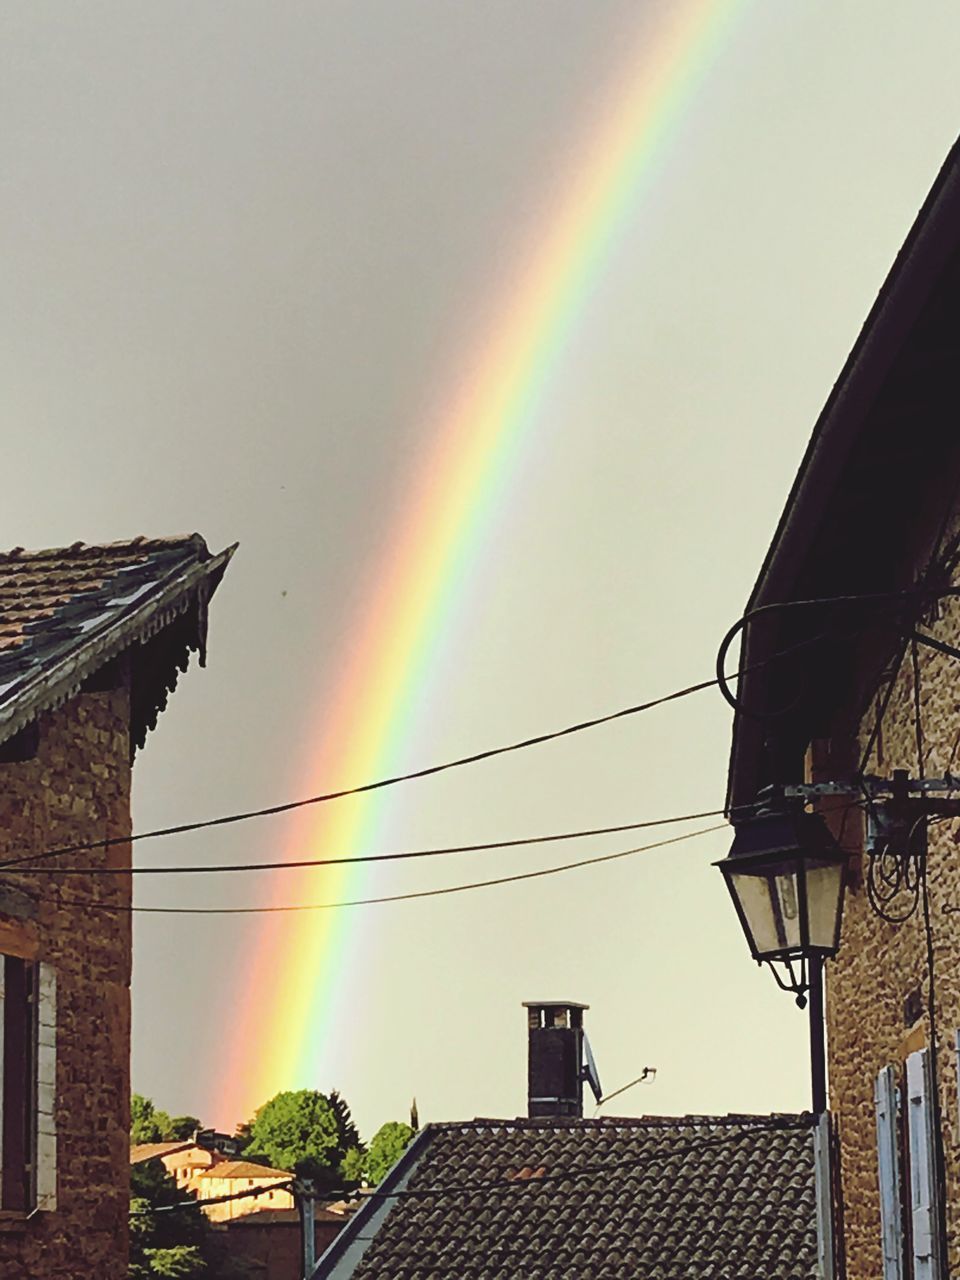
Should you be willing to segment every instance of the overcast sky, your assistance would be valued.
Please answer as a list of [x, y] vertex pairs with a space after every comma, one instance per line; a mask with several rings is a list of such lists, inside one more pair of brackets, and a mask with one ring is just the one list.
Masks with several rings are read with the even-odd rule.
[[[186, 677], [136, 764], [134, 822], [139, 829], [282, 800], [326, 784], [306, 768], [350, 656], [351, 636], [409, 502], [443, 404], [570, 185], [592, 120], [677, 0], [234, 0], [62, 3], [0, 4], [0, 206], [5, 484], [0, 541], [34, 547], [199, 530], [214, 550], [241, 543], [211, 609], [210, 666]], [[659, 159], [581, 309], [517, 464], [488, 500], [478, 558], [442, 619], [396, 766], [416, 767], [618, 708], [710, 676], [717, 640], [742, 610], [816, 416], [960, 123], [960, 8], [950, 3], [741, 1], [678, 109]], [[750, 961], [713, 862], [729, 847], [724, 832], [633, 859], [520, 885], [351, 912], [342, 966], [315, 979], [340, 993], [314, 1062], [270, 1087], [340, 1088], [366, 1135], [418, 1099], [422, 1120], [522, 1114], [526, 1097], [523, 999], [562, 996], [590, 1003], [587, 1027], [608, 1090], [656, 1065], [657, 1079], [616, 1101], [619, 1113], [796, 1110], [808, 1104], [804, 1017]], [[483, 840], [660, 817], [722, 805], [730, 723], [720, 695], [709, 692], [611, 727], [399, 790], [379, 812], [378, 849]], [[248, 1115], [223, 1113], [224, 1082], [247, 1078], [265, 1046], [245, 975], [257, 918], [140, 917], [135, 928], [134, 1086], [165, 1106], [230, 1128]], [[378, 872], [367, 886], [390, 893], [540, 867], [622, 847], [616, 840]], [[262, 859], [289, 849], [292, 827], [277, 819], [138, 849], [144, 862]], [[268, 896], [262, 880], [142, 885], [140, 902], [252, 904]], [[232, 1030], [246, 1023], [250, 1040], [238, 1055]]]

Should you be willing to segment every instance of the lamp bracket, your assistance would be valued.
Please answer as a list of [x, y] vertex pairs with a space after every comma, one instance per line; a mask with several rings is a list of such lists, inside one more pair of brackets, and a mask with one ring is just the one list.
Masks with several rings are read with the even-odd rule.
[[960, 791], [960, 776], [949, 774], [939, 777], [916, 779], [908, 777], [904, 771], [896, 771], [893, 777], [888, 779], [878, 775], [864, 775], [858, 781], [842, 780], [803, 784], [787, 784], [782, 789], [784, 796], [812, 800], [824, 796], [878, 797], [956, 791]]

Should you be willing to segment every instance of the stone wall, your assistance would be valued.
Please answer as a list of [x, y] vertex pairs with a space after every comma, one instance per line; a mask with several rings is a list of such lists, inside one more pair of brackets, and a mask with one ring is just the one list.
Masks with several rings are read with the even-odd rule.
[[[57, 1135], [57, 1209], [38, 1212], [25, 1221], [22, 1214], [0, 1213], [0, 1277], [56, 1277], [60, 1280], [121, 1280], [127, 1273], [131, 932], [130, 877], [60, 877], [0, 872], [0, 951], [48, 961], [57, 971], [57, 1014], [55, 1111]], [[129, 681], [121, 671], [114, 689], [82, 693], [58, 710], [41, 717], [38, 754], [25, 762], [0, 764], [0, 859], [57, 846], [130, 834]], [[61, 865], [123, 866], [129, 864], [130, 846], [126, 841], [116, 847], [60, 858]]]
[[[841, 1142], [848, 1280], [876, 1280], [882, 1273], [874, 1086], [879, 1070], [894, 1064], [901, 1082], [906, 1055], [930, 1043], [926, 937], [921, 909], [900, 924], [886, 923], [870, 908], [863, 883], [862, 836], [860, 812], [834, 800], [828, 821], [852, 855], [840, 953], [827, 966], [827, 1016], [830, 1104], [838, 1120]], [[951, 1275], [960, 1270], [960, 1147], [958, 1124], [956, 1032], [960, 1025], [960, 913], [960, 822], [950, 822], [930, 827], [929, 882], [937, 1010], [936, 1031], [947, 1181]], [[960, 774], [960, 661], [920, 648], [919, 657], [924, 764], [927, 776], [943, 774], [950, 764]], [[913, 660], [907, 648], [867, 771], [887, 775], [901, 767], [918, 776]], [[850, 776], [877, 720], [876, 701], [859, 724], [859, 733], [812, 746], [812, 778]], [[923, 630], [954, 645], [960, 645], [960, 603], [949, 600]], [[910, 899], [904, 894], [892, 907], [906, 908]], [[912, 994], [915, 1007], [908, 1015], [904, 1006]]]

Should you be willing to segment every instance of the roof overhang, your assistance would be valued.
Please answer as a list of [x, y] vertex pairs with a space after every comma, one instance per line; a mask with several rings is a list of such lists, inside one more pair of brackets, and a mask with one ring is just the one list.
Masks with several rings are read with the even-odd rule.
[[[960, 348], [960, 141], [951, 150], [902, 247], [817, 422], [746, 609], [794, 600], [901, 590], [911, 585], [955, 494], [960, 467], [960, 381], [956, 373]], [[860, 613], [846, 606], [842, 618], [810, 608], [774, 613], [747, 625], [743, 638], [737, 699], [751, 714], [736, 713], [728, 780], [727, 809], [751, 804], [764, 784], [800, 780], [807, 743], [824, 733], [844, 708], [852, 713], [870, 692], [863, 675], [868, 655], [893, 654], [900, 637], [876, 624], [866, 605]]]

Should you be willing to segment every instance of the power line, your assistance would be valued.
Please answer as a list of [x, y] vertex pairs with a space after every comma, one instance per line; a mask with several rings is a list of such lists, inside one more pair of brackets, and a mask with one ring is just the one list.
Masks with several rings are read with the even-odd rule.
[[[654, 699], [565, 727], [419, 769], [289, 802], [131, 834], [61, 846], [0, 861], [0, 870], [49, 858], [125, 845], [145, 840], [179, 835], [265, 817], [275, 816], [310, 806], [371, 792], [409, 781], [416, 780], [553, 741], [647, 711], [731, 680], [721, 673], [713, 678], [690, 685]], [[823, 637], [814, 637], [794, 644], [734, 673], [736, 677], [766, 666], [794, 651], [818, 642]]]
[[717, 679], [710, 679], [681, 689], [655, 699], [565, 727], [412, 771], [290, 802], [147, 831], [124, 836], [110, 837], [103, 840], [66, 845], [0, 862], [0, 870], [45, 858], [112, 847], [144, 840], [178, 835], [285, 813], [306, 807], [382, 789], [405, 782], [436, 775], [454, 769], [525, 749], [632, 716], [714, 686]]
[[727, 823], [720, 824], [650, 844], [539, 870], [439, 888], [399, 894], [327, 903], [250, 907], [142, 907], [104, 903], [86, 899], [63, 899], [64, 904], [70, 906], [78, 905], [101, 910], [137, 914], [190, 915], [235, 915], [274, 914], [326, 910], [365, 906], [441, 896], [550, 876], [577, 869], [621, 859], [678, 843], [719, 830], [726, 830]]
[[243, 1199], [256, 1198], [270, 1192], [281, 1190], [292, 1190], [294, 1180], [287, 1182], [278, 1182], [247, 1190], [204, 1199], [192, 1199], [167, 1205], [151, 1206], [145, 1209], [129, 1210], [129, 1216], [150, 1216], [159, 1213], [199, 1208], [209, 1205], [215, 1205]]
[[116, 867], [27, 867], [15, 874], [64, 876], [73, 875], [94, 876], [175, 875], [191, 875], [309, 868], [383, 862], [444, 856], [465, 853], [496, 850], [581, 839], [722, 816], [724, 810], [713, 810], [612, 826], [495, 841], [377, 854], [322, 858], [205, 865], [190, 864], [153, 867], [136, 866]]

